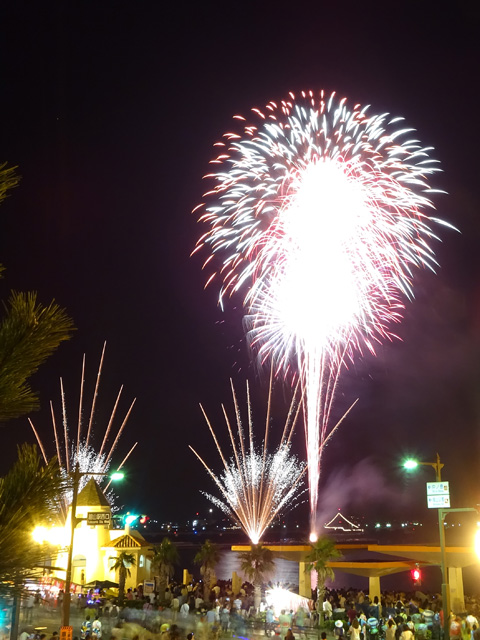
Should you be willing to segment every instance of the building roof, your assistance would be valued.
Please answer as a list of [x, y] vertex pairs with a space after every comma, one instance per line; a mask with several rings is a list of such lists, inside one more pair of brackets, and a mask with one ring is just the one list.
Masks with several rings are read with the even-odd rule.
[[77, 499], [77, 507], [82, 506], [95, 506], [110, 507], [110, 504], [101, 489], [92, 477], [85, 486], [80, 492]]
[[[441, 565], [441, 550], [439, 546], [421, 545], [380, 545], [367, 543], [365, 544], [335, 544], [337, 549], [343, 552], [344, 561], [340, 560], [327, 562], [327, 566], [337, 570], [358, 575], [369, 575], [378, 576], [405, 570], [417, 563], [424, 565]], [[460, 568], [470, 566], [478, 563], [478, 558], [474, 549], [470, 547], [445, 547], [446, 561], [446, 566]], [[280, 558], [298, 562], [308, 562], [307, 558], [312, 549], [311, 545], [274, 545], [264, 544]], [[363, 560], [356, 555], [363, 550], [375, 555], [375, 560]], [[230, 550], [239, 552], [251, 550], [249, 545], [233, 545]], [[395, 559], [381, 559], [378, 554], [395, 557]], [[352, 558], [345, 558], [351, 554]]]
[[329, 529], [340, 530], [346, 532], [350, 532], [354, 531], [361, 532], [364, 530], [354, 523], [350, 521], [339, 511], [328, 523], [324, 525], [324, 529]]
[[147, 542], [139, 532], [135, 531], [129, 531], [131, 532], [120, 536], [111, 541], [109, 545], [106, 545], [106, 547], [111, 547], [119, 549], [126, 548], [133, 549], [137, 549], [146, 546], [150, 548], [151, 544]]

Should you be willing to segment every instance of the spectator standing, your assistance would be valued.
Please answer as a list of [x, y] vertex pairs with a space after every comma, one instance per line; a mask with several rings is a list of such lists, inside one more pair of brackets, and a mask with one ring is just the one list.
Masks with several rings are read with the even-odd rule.
[[100, 620], [98, 614], [92, 624], [92, 637], [97, 639], [100, 640], [102, 637], [102, 624]]
[[333, 611], [331, 602], [330, 601], [326, 595], [324, 598], [323, 607], [324, 620], [330, 620], [332, 616]]
[[171, 601], [172, 618], [173, 622], [176, 622], [178, 615], [180, 607], [180, 604], [179, 599], [176, 594]]

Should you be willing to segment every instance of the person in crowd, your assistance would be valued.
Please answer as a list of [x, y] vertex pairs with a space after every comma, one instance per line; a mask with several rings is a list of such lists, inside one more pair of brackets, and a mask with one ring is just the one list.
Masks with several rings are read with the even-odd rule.
[[323, 606], [323, 610], [324, 618], [326, 621], [331, 619], [333, 611], [332, 605], [328, 597], [326, 596], [324, 597]]
[[179, 598], [176, 593], [172, 599], [170, 607], [172, 611], [172, 618], [173, 622], [176, 622], [178, 615], [180, 607], [180, 603]]
[[228, 631], [230, 618], [230, 610], [228, 606], [228, 605], [227, 601], [222, 608], [220, 614], [220, 619], [222, 631], [225, 635]]
[[460, 617], [456, 616], [452, 614], [450, 625], [449, 635], [451, 640], [460, 640], [462, 635], [462, 630], [461, 621]]
[[92, 625], [89, 614], [88, 616], [87, 614], [81, 626], [81, 639], [84, 640], [89, 636], [91, 635], [91, 633]]
[[385, 633], [385, 640], [395, 640], [395, 637], [397, 626], [392, 618], [390, 618], [387, 623], [387, 625]]
[[400, 635], [399, 640], [414, 640], [414, 634], [412, 630], [411, 630], [406, 622], [402, 626], [402, 630]]
[[358, 618], [355, 617], [352, 622], [349, 628], [347, 633], [350, 639], [351, 640], [360, 640], [360, 636], [361, 630], [360, 624]]
[[189, 610], [190, 609], [188, 604], [189, 603], [185, 602], [181, 605], [179, 612], [179, 617], [184, 620], [186, 620], [188, 618]]
[[265, 617], [265, 635], [269, 636], [270, 635], [274, 632], [275, 622], [274, 611], [272, 606], [268, 606], [266, 610]]
[[92, 638], [98, 640], [102, 639], [102, 624], [100, 620], [99, 621], [99, 616], [97, 615], [94, 620], [92, 624]]

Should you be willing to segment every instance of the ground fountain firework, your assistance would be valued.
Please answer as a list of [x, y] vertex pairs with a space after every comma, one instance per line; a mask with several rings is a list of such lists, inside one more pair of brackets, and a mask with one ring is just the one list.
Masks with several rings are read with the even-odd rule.
[[256, 447], [254, 441], [252, 415], [249, 391], [247, 382], [247, 401], [248, 429], [244, 431], [236, 394], [232, 383], [232, 392], [235, 409], [237, 437], [234, 436], [229, 418], [224, 407], [222, 406], [232, 449], [232, 456], [228, 459], [223, 453], [210, 421], [202, 407], [202, 411], [208, 425], [224, 467], [223, 472], [217, 476], [199, 454], [191, 446], [190, 448], [202, 463], [219, 490], [223, 499], [204, 493], [212, 502], [241, 526], [253, 544], [258, 544], [265, 531], [277, 515], [295, 506], [303, 492], [303, 478], [306, 468], [291, 452], [290, 447], [292, 434], [299, 415], [300, 407], [293, 399], [287, 418], [280, 443], [272, 454], [267, 450], [270, 418], [271, 386], [269, 397], [263, 447]]
[[216, 278], [221, 280], [219, 300], [222, 307], [227, 296], [242, 293], [249, 342], [261, 363], [272, 361], [278, 375], [291, 372], [301, 379], [305, 405], [305, 424], [311, 515], [311, 533], [314, 540], [318, 525], [315, 521], [322, 451], [330, 430], [330, 413], [342, 367], [365, 349], [375, 354], [376, 344], [393, 337], [392, 324], [401, 321], [405, 300], [413, 297], [412, 280], [414, 268], [425, 267], [434, 271], [436, 264], [431, 244], [437, 238], [433, 227], [445, 223], [430, 215], [433, 208], [428, 178], [438, 170], [437, 162], [429, 157], [431, 149], [422, 146], [400, 117], [368, 114], [368, 107], [347, 107], [347, 100], [310, 91], [254, 110], [251, 121], [236, 115], [238, 127], [216, 144], [220, 152], [211, 162], [219, 168], [208, 176], [215, 184], [197, 210], [208, 229], [198, 241], [196, 251], [204, 247], [210, 252], [204, 266], [209, 269], [215, 254], [221, 254], [222, 265], [208, 277], [207, 284]]
[[[113, 426], [123, 390], [123, 385], [119, 391], [108, 421], [103, 429], [99, 429], [98, 425], [94, 428], [97, 400], [103, 367], [106, 345], [104, 344], [98, 368], [95, 386], [87, 422], [84, 418], [85, 403], [84, 394], [86, 359], [85, 355], [83, 356], [78, 409], [74, 420], [70, 421], [67, 409], [67, 404], [62, 378], [60, 378], [61, 408], [62, 427], [59, 426], [52, 401], [50, 407], [53, 433], [56, 454], [62, 473], [68, 475], [78, 463], [81, 474], [80, 485], [80, 491], [93, 476], [99, 484], [105, 480], [112, 463], [112, 458], [135, 403], [134, 398], [123, 418], [119, 427]], [[29, 418], [30, 425], [34, 433], [45, 461], [49, 458], [45, 444], [33, 423]], [[63, 497], [61, 519], [65, 520], [72, 498], [72, 491], [68, 489]], [[135, 443], [120, 463], [114, 468], [120, 471], [138, 443]], [[111, 502], [114, 495], [108, 493], [109, 482], [104, 486], [104, 491]], [[94, 445], [100, 440], [100, 446]], [[72, 422], [77, 424], [72, 429]]]

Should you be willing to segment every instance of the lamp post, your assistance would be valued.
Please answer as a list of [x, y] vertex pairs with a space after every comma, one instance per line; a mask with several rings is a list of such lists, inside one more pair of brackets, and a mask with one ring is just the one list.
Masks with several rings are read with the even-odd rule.
[[[80, 472], [78, 461], [71, 476], [73, 488], [73, 493], [71, 507], [71, 517], [70, 540], [68, 554], [66, 571], [65, 588], [62, 611], [62, 626], [69, 626], [70, 618], [70, 595], [72, 572], [72, 564], [73, 554], [74, 536], [76, 525], [85, 518], [77, 518], [76, 513], [80, 479], [84, 476], [103, 476], [107, 475], [103, 473], [85, 472]], [[110, 476], [111, 480], [122, 480], [123, 474], [117, 471]]]
[[[444, 640], [449, 639], [450, 627], [449, 623], [450, 609], [450, 588], [447, 570], [446, 550], [445, 539], [445, 518], [448, 513], [457, 512], [465, 512], [478, 511], [474, 508], [438, 508], [439, 541], [440, 543], [442, 584], [441, 583]], [[420, 462], [413, 459], [406, 460], [403, 465], [406, 470], [413, 470], [420, 466], [430, 466], [434, 468], [437, 482], [441, 482], [441, 469], [445, 466], [440, 460], [438, 452], [436, 455], [436, 462]]]
[[416, 460], [412, 459], [407, 459], [403, 465], [405, 469], [409, 470], [413, 470], [420, 466], [430, 466], [435, 469], [436, 479], [437, 482], [441, 482], [441, 469], [445, 466], [440, 460], [439, 454], [437, 452], [436, 457], [436, 462], [420, 462]]

